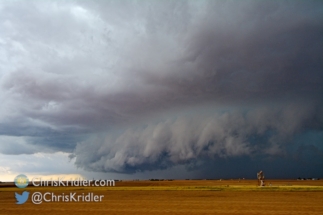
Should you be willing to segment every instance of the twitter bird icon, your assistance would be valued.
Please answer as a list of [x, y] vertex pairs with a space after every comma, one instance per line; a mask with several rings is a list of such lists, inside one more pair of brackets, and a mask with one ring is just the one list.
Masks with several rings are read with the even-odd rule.
[[21, 195], [17, 193], [15, 193], [15, 197], [17, 201], [16, 204], [23, 204], [28, 200], [29, 192], [25, 191], [21, 194]]

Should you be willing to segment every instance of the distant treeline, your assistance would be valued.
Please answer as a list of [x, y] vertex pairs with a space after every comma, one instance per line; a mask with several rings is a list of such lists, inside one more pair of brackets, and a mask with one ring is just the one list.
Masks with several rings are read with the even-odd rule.
[[149, 181], [172, 181], [175, 179], [149, 179]]
[[299, 177], [299, 178], [296, 179], [298, 180], [320, 180], [320, 178], [303, 178]]

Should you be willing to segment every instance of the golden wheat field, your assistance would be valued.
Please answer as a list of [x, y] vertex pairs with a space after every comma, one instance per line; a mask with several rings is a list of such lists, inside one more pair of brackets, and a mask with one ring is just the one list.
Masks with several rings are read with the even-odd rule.
[[[323, 212], [323, 180], [311, 181], [307, 180], [303, 181], [291, 180], [278, 180], [266, 181], [268, 186], [264, 187], [258, 187], [256, 180], [175, 180], [173, 181], [128, 181], [116, 182], [116, 187], [28, 187], [24, 189], [20, 189], [13, 187], [0, 187], [0, 214], [14, 215], [17, 214], [34, 215], [39, 214], [68, 214], [72, 215], [76, 214], [80, 215], [85, 214], [126, 214], [204, 214], [302, 214], [321, 215]], [[56, 195], [67, 195], [75, 192], [75, 195], [85, 195], [90, 192], [96, 195], [104, 195], [101, 202], [45, 202], [37, 205], [32, 203], [30, 197], [25, 204], [17, 205], [15, 198], [15, 192], [21, 193], [26, 190], [31, 194], [35, 192], [42, 192], [40, 193], [52, 192]]]

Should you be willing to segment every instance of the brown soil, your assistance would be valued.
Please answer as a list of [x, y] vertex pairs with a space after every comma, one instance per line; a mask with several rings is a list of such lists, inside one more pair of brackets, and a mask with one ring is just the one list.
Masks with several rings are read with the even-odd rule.
[[[176, 181], [128, 181], [118, 182], [114, 188], [61, 188], [45, 187], [40, 189], [28, 187], [26, 190], [30, 191], [30, 194], [37, 191], [46, 192], [53, 192], [58, 195], [64, 193], [75, 192], [78, 194], [92, 192], [97, 195], [104, 195], [103, 201], [95, 203], [63, 202], [57, 202], [43, 203], [39, 205], [33, 204], [30, 199], [24, 205], [19, 205], [15, 204], [14, 192], [22, 193], [23, 189], [13, 188], [0, 188], [0, 214], [16, 215], [53, 214], [67, 215], [79, 214], [120, 214], [124, 215], [131, 214], [218, 214], [302, 214], [321, 215], [323, 211], [323, 194], [322, 189], [311, 191], [302, 190], [302, 191], [283, 190], [279, 191], [263, 190], [261, 189], [248, 191], [248, 185], [257, 189], [257, 181], [253, 180], [224, 180], [220, 181], [208, 180], [190, 180]], [[323, 186], [323, 180], [317, 181], [275, 180], [268, 181], [274, 186]], [[194, 188], [213, 186], [225, 187], [228, 186], [239, 186], [247, 188], [244, 190], [232, 190], [228, 189], [220, 190], [200, 190]], [[178, 190], [167, 189], [162, 187], [178, 187]], [[191, 190], [181, 190], [181, 187], [187, 187], [191, 187]], [[146, 188], [141, 190], [137, 187]]]

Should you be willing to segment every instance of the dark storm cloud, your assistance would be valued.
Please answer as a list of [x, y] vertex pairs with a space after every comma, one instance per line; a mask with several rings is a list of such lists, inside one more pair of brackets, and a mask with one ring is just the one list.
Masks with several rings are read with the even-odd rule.
[[[77, 166], [90, 170], [101, 171], [132, 172], [167, 168], [179, 164], [187, 164], [219, 157], [253, 156], [261, 154], [271, 156], [288, 154], [293, 147], [302, 147], [294, 143], [296, 135], [313, 131], [316, 137], [322, 131], [323, 63], [323, 4], [319, 1], [155, 1], [138, 2], [134, 1], [44, 2], [7, 2], [0, 5], [1, 14], [0, 53], [2, 57], [0, 68], [0, 97], [2, 102], [0, 120], [0, 134], [30, 138], [28, 143], [42, 151], [46, 149], [69, 152], [73, 150]], [[322, 147], [314, 139], [308, 144], [322, 152]], [[2, 153], [13, 152], [4, 146]]]
[[[102, 171], [131, 172], [166, 168], [178, 164], [184, 164], [206, 159], [237, 157], [244, 155], [252, 156], [261, 154], [271, 156], [284, 155], [286, 148], [295, 141], [294, 136], [301, 134], [308, 129], [322, 131], [322, 120], [316, 124], [312, 122], [321, 115], [323, 111], [317, 112], [313, 106], [298, 104], [291, 105], [262, 107], [242, 110], [242, 108], [211, 113], [201, 108], [195, 114], [191, 113], [173, 118], [169, 116], [166, 120], [144, 125], [135, 125], [119, 134], [109, 133], [105, 136], [100, 138], [96, 137], [78, 144], [75, 151], [77, 165], [91, 170]], [[320, 141], [311, 141], [311, 146], [322, 152]]]

